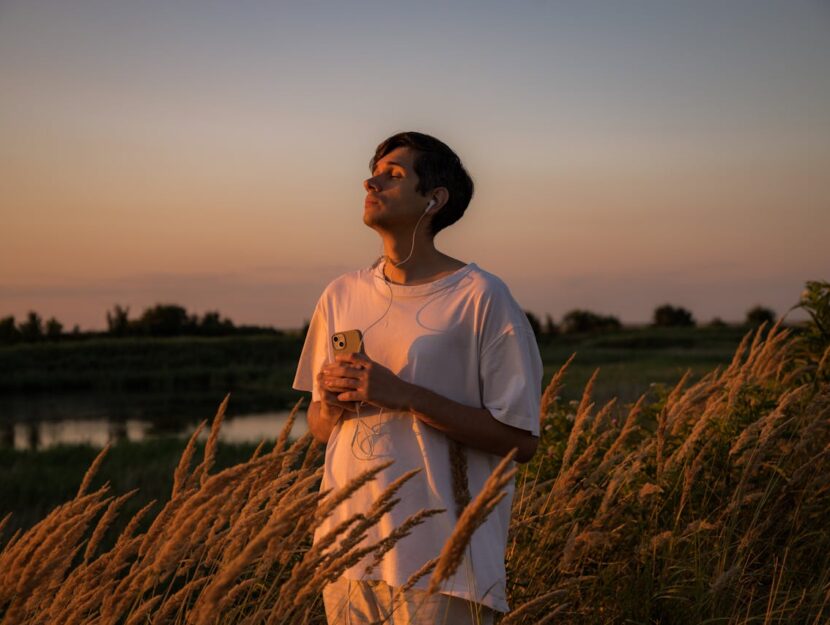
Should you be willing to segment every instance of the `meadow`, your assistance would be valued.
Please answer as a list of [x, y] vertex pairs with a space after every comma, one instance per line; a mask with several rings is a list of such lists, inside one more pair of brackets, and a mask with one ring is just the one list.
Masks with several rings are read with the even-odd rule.
[[[6, 399], [0, 398], [0, 408], [9, 413], [9, 395], [16, 391], [26, 403], [21, 390], [31, 383], [39, 394], [64, 393], [69, 382], [82, 392], [111, 393], [122, 412], [124, 403], [143, 393], [142, 407], [145, 417], [158, 424], [159, 431], [174, 432], [193, 421], [213, 415], [216, 404], [230, 390], [229, 415], [254, 407], [292, 407], [304, 394], [289, 389], [302, 342], [289, 336], [258, 336], [207, 339], [195, 337], [160, 339], [97, 339], [83, 343], [23, 345], [0, 349], [0, 378], [7, 386]], [[598, 367], [600, 371], [591, 389], [594, 401], [603, 403], [616, 396], [620, 405], [634, 401], [646, 391], [654, 398], [669, 385], [676, 384], [689, 368], [692, 381], [716, 366], [728, 363], [748, 328], [729, 326], [695, 328], [634, 328], [596, 335], [565, 335], [540, 342], [545, 385], [571, 355], [576, 354], [561, 379], [560, 400], [577, 401], [587, 381]], [[0, 517], [14, 511], [9, 529], [27, 529], [54, 507], [70, 498], [98, 451], [86, 445], [63, 445], [33, 452], [0, 446]], [[181, 437], [161, 436], [142, 442], [120, 441], [112, 447], [100, 468], [100, 479], [109, 481], [116, 493], [140, 489], [126, 504], [122, 516], [127, 516], [152, 500], [165, 501], [172, 486], [172, 472], [186, 442]], [[229, 445], [217, 444], [217, 467], [224, 467], [249, 457], [256, 444]], [[137, 391], [129, 381], [143, 380]], [[16, 383], [7, 373], [17, 371]], [[49, 377], [58, 369], [62, 376]]]
[[[690, 358], [680, 380], [660, 369], [661, 378], [632, 401], [597, 394], [606, 366], [585, 375], [567, 355], [555, 369], [542, 396], [542, 435], [538, 453], [530, 463], [512, 468], [506, 460], [466, 508], [442, 554], [420, 571], [435, 591], [449, 576], [476, 526], [496, 502], [506, 480], [517, 479], [507, 556], [510, 611], [499, 623], [823, 623], [830, 619], [830, 302], [830, 288], [815, 288], [813, 324], [800, 333], [777, 325], [747, 331], [727, 362], [707, 369], [705, 357]], [[397, 483], [381, 495], [371, 509], [348, 522], [314, 548], [310, 534], [335, 504], [373, 476], [371, 470], [340, 492], [318, 493], [322, 447], [306, 436], [292, 442], [286, 429], [278, 440], [235, 455], [217, 445], [226, 405], [222, 402], [206, 444], [166, 449], [166, 461], [148, 481], [163, 481], [170, 489], [156, 504], [127, 509], [145, 483], [115, 483], [102, 477], [112, 450], [103, 450], [80, 480], [66, 477], [74, 492], [60, 505], [33, 515], [32, 524], [11, 529], [11, 516], [3, 519], [8, 529], [0, 540], [0, 623], [325, 623], [318, 588], [368, 552], [379, 557], [430, 511], [422, 511], [377, 545], [361, 544], [362, 533], [396, 503]], [[632, 337], [599, 337], [595, 350], [645, 349]], [[640, 363], [647, 372], [668, 357], [665, 345]], [[575, 396], [564, 389], [577, 381], [581, 384]], [[140, 451], [137, 456], [117, 462], [141, 463]], [[563, 346], [543, 345], [548, 355]], [[116, 464], [110, 477], [129, 466]]]
[[[73, 394], [118, 397], [153, 397], [168, 415], [172, 406], [185, 413], [200, 409], [202, 417], [213, 412], [218, 401], [228, 392], [233, 393], [235, 408], [243, 404], [289, 409], [302, 394], [290, 388], [303, 342], [302, 336], [286, 334], [218, 337], [119, 338], [99, 337], [80, 341], [25, 343], [0, 347], [0, 409], [10, 396], [25, 399], [34, 395], [64, 395]], [[697, 376], [716, 365], [727, 362], [748, 328], [741, 325], [692, 327], [633, 327], [597, 334], [565, 334], [550, 338], [543, 335], [539, 342], [547, 381], [572, 353], [577, 352], [564, 392], [569, 399], [576, 398], [596, 366], [604, 370], [595, 390], [604, 399], [615, 395], [622, 401], [633, 401], [651, 383], [675, 383], [689, 366]]]

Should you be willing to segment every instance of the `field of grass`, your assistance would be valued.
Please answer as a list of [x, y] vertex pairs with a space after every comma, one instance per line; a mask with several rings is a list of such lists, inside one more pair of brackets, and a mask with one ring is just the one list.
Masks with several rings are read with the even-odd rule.
[[[536, 458], [519, 469], [507, 557], [511, 611], [499, 623], [669, 623], [676, 624], [825, 623], [830, 615], [830, 339], [815, 328], [803, 336], [778, 327], [747, 334], [739, 347], [724, 335], [611, 335], [541, 346], [550, 379], [542, 399], [542, 437]], [[0, 621], [4, 623], [52, 622], [201, 623], [324, 623], [318, 589], [367, 552], [381, 555], [406, 533], [406, 526], [377, 545], [361, 544], [361, 532], [395, 504], [396, 484], [380, 496], [375, 507], [311, 549], [310, 534], [337, 501], [359, 486], [360, 480], [337, 493], [317, 494], [321, 448], [306, 437], [289, 446], [285, 439], [258, 449], [223, 450], [216, 445], [219, 417], [207, 445], [199, 450], [159, 442], [154, 452], [164, 457], [149, 477], [114, 484], [114, 472], [132, 472], [149, 451], [128, 447], [112, 450], [83, 478], [58, 476], [61, 450], [55, 450], [42, 476], [30, 477], [40, 463], [17, 452], [4, 458], [3, 472], [15, 470], [35, 490], [44, 479], [56, 481], [55, 499], [59, 488], [71, 489], [65, 505], [33, 511], [24, 526], [44, 518], [26, 531], [0, 539]], [[446, 548], [420, 572], [436, 590], [453, 570], [467, 540], [512, 473], [505, 462], [467, 508]], [[134, 517], [139, 495], [121, 498], [128, 488], [155, 488], [160, 494], [157, 506]], [[651, 389], [637, 401], [611, 400], [616, 385], [632, 395]], [[81, 465], [93, 456], [67, 450], [67, 465]], [[599, 391], [606, 373], [615, 383]], [[653, 372], [659, 375], [656, 387], [645, 381]], [[692, 374], [674, 385], [687, 367]], [[561, 368], [573, 351], [576, 359]]]
[[[593, 384], [592, 398], [601, 404], [617, 396], [619, 409], [636, 400], [643, 392], [650, 391], [655, 398], [660, 390], [678, 381], [688, 367], [692, 372], [692, 381], [716, 366], [728, 364], [746, 328], [716, 327], [712, 328], [640, 328], [593, 336], [561, 336], [539, 344], [545, 370], [544, 385], [572, 354], [576, 355], [562, 378], [561, 401], [576, 401], [596, 368], [600, 370]], [[78, 377], [97, 375], [97, 371], [110, 370], [111, 379], [127, 379], [115, 372], [121, 367], [127, 371], [123, 376], [152, 371], [152, 360], [167, 358], [169, 370], [183, 363], [198, 363], [207, 369], [213, 365], [229, 372], [234, 362], [245, 361], [263, 377], [279, 356], [290, 359], [294, 352], [288, 337], [259, 337], [151, 339], [147, 342], [128, 339], [103, 339], [82, 344], [21, 346], [13, 348], [32, 371], [47, 360], [52, 368], [75, 366]], [[28, 528], [58, 504], [70, 498], [97, 451], [87, 445], [64, 446], [33, 452], [0, 447], [0, 517], [14, 510], [11, 529]], [[123, 441], [113, 447], [99, 470], [100, 479], [109, 481], [117, 493], [139, 488], [139, 493], [126, 505], [128, 513], [152, 500], [163, 501], [170, 494], [172, 470], [187, 441], [171, 436], [138, 443]], [[187, 415], [200, 408], [202, 419], [209, 414], [205, 409], [206, 393], [154, 394], [171, 401], [159, 401], [159, 414], [168, 414], [187, 405]], [[254, 445], [218, 445], [217, 466], [225, 466], [249, 457]], [[280, 364], [284, 376], [293, 376], [294, 361]], [[91, 368], [87, 365], [96, 357], [104, 358], [108, 366]], [[230, 406], [238, 412], [238, 399], [234, 391]], [[291, 391], [285, 395], [295, 401], [304, 394]], [[274, 351], [274, 361], [265, 356]], [[283, 407], [292, 405], [276, 400]]]
[[[0, 448], [0, 517], [14, 513], [6, 530], [27, 529], [43, 518], [58, 505], [70, 499], [76, 492], [87, 469], [100, 451], [88, 445], [63, 445], [40, 451], [25, 451]], [[187, 442], [180, 437], [165, 437], [140, 443], [121, 441], [112, 447], [99, 469], [95, 485], [109, 483], [113, 491], [122, 493], [137, 489], [137, 494], [126, 503], [123, 514], [126, 519], [152, 500], [163, 502], [169, 499], [173, 481], [173, 472]], [[218, 443], [216, 453], [216, 468], [223, 468], [247, 460], [257, 445], [229, 444]], [[204, 443], [197, 443], [197, 450], [204, 452]]]
[[256, 335], [209, 338], [199, 337], [143, 338], [102, 338], [79, 342], [20, 344], [0, 348], [0, 392], [19, 393], [70, 391], [170, 393], [186, 391], [267, 391], [287, 404], [297, 394], [290, 389], [302, 342], [295, 336]]
[[[93, 392], [100, 395], [143, 394], [161, 397], [232, 393], [236, 396], [255, 396], [273, 408], [289, 408], [301, 394], [290, 389], [302, 344], [301, 338], [294, 336], [261, 335], [211, 338], [195, 337], [156, 338], [102, 338], [82, 342], [22, 344], [0, 348], [0, 394], [22, 397], [35, 393]], [[675, 382], [688, 366], [698, 373], [729, 359], [747, 328], [734, 326], [694, 328], [633, 328], [600, 335], [565, 335], [541, 340], [540, 349], [545, 366], [546, 380], [573, 352], [577, 352], [565, 393], [575, 396], [596, 366], [603, 368], [599, 391], [603, 397], [615, 395], [622, 401], [634, 400], [650, 382]]]
[[686, 370], [691, 369], [693, 381], [716, 366], [728, 363], [748, 328], [739, 326], [695, 328], [680, 327], [676, 328], [655, 327], [633, 328], [604, 334], [579, 336], [560, 336], [540, 344], [540, 351], [544, 365], [544, 380], [546, 384], [557, 370], [573, 353], [577, 354], [565, 375], [562, 397], [567, 400], [577, 399], [596, 368], [601, 369], [594, 390], [596, 402], [604, 402], [616, 396], [620, 404], [633, 402], [654, 384], [673, 385], [679, 380]]

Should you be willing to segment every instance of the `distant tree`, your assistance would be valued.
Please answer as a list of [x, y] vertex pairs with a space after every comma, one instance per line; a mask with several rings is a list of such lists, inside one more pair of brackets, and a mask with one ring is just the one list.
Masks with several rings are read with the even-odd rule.
[[27, 319], [19, 325], [19, 330], [22, 340], [28, 342], [32, 342], [37, 341], [43, 338], [43, 324], [42, 319], [35, 311], [30, 311], [27, 316]]
[[108, 333], [114, 336], [127, 336], [130, 332], [129, 311], [129, 307], [124, 308], [117, 304], [113, 308], [112, 312], [107, 312], [106, 314]]
[[541, 324], [539, 318], [535, 314], [530, 311], [524, 311], [536, 339], [539, 340], [541, 333]]
[[234, 323], [228, 318], [222, 319], [218, 311], [209, 311], [204, 314], [199, 325], [199, 333], [208, 336], [219, 336], [232, 334], [234, 330]]
[[15, 324], [15, 320], [14, 316], [7, 316], [7, 317], [0, 319], [0, 344], [12, 344], [21, 340], [21, 334]]
[[59, 339], [62, 336], [63, 326], [56, 318], [52, 317], [46, 323], [46, 335], [48, 339], [53, 340]]
[[301, 336], [304, 340], [306, 338], [308, 331], [310, 327], [310, 321], [306, 319], [305, 318], [303, 326], [301, 330]]
[[153, 336], [176, 336], [185, 334], [190, 327], [191, 321], [185, 308], [172, 304], [158, 304], [153, 307], [146, 309], [136, 324], [142, 334]]
[[561, 323], [562, 331], [569, 334], [574, 333], [586, 333], [607, 331], [620, 329], [622, 327], [619, 319], [613, 316], [600, 315], [591, 311], [578, 309], [574, 309], [564, 315]]
[[187, 320], [183, 329], [182, 334], [198, 334], [199, 330], [199, 319], [197, 314], [187, 315]]
[[669, 304], [665, 304], [658, 307], [654, 310], [654, 325], [659, 326], [695, 326], [696, 324], [690, 311], [682, 307], [676, 307]]
[[556, 336], [559, 334], [559, 330], [558, 326], [554, 323], [553, 319], [550, 314], [546, 314], [546, 319], [544, 329], [544, 333], [547, 337], [551, 338]]
[[768, 308], [758, 305], [757, 305], [746, 312], [745, 325], [758, 326], [767, 321], [767, 326], [773, 325], [776, 320], [776, 315], [774, 311]]
[[724, 327], [728, 325], [725, 321], [724, 321], [718, 316], [716, 316], [710, 321], [708, 325], [711, 327]]

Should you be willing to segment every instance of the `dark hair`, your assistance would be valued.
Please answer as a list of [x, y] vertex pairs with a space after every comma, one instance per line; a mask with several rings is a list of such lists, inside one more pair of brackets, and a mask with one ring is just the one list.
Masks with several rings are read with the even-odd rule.
[[419, 180], [416, 190], [423, 195], [436, 187], [446, 187], [449, 193], [449, 200], [431, 219], [430, 235], [434, 236], [441, 230], [459, 220], [463, 215], [472, 197], [474, 189], [473, 181], [456, 154], [443, 142], [429, 135], [411, 131], [395, 134], [379, 144], [370, 162], [370, 171], [374, 172], [375, 164], [390, 152], [399, 147], [407, 147], [415, 151], [414, 168]]

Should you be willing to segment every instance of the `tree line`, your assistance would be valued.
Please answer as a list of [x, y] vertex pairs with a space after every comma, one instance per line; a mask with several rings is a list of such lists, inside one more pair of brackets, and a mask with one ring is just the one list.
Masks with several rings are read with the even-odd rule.
[[201, 316], [189, 313], [184, 307], [173, 304], [158, 304], [147, 309], [137, 318], [129, 318], [129, 307], [115, 305], [112, 310], [106, 312], [107, 330], [82, 332], [77, 325], [69, 332], [64, 332], [64, 327], [54, 316], [46, 321], [35, 311], [30, 311], [24, 320], [17, 323], [13, 315], [0, 319], [0, 344], [27, 343], [99, 337], [149, 337], [202, 336], [209, 337], [260, 334], [284, 334], [281, 330], [270, 327], [247, 325], [238, 326], [217, 311], [208, 311]]
[[[12, 315], [0, 319], [0, 344], [28, 343], [100, 337], [148, 337], [203, 336], [208, 337], [261, 334], [286, 334], [281, 330], [271, 327], [248, 325], [238, 326], [217, 311], [209, 311], [200, 316], [188, 313], [184, 307], [173, 304], [158, 304], [147, 309], [137, 318], [129, 318], [129, 308], [118, 305], [106, 312], [107, 330], [81, 332], [77, 325], [69, 332], [64, 332], [64, 326], [54, 316], [45, 321], [37, 312], [31, 311], [18, 323]], [[548, 313], [544, 323], [532, 312], [524, 311], [537, 338], [549, 338], [564, 334], [590, 334], [622, 329], [622, 324], [617, 317], [582, 309], [575, 309], [566, 313], [557, 325]], [[697, 323], [691, 312], [683, 307], [664, 304], [654, 309], [652, 326], [695, 327]], [[770, 309], [759, 305], [747, 310], [744, 323], [748, 325], [758, 325], [764, 321], [773, 323], [777, 315]], [[726, 322], [715, 316], [708, 326], [726, 326]], [[308, 328], [307, 320], [300, 335], [304, 337]]]
[[[574, 309], [563, 315], [561, 322], [557, 325], [548, 313], [544, 323], [530, 311], [524, 311], [537, 338], [545, 337], [549, 338], [564, 334], [591, 334], [619, 330], [623, 328], [619, 318], [612, 315], [604, 315], [582, 309]], [[691, 312], [686, 308], [669, 304], [664, 304], [654, 308], [651, 327], [697, 327], [698, 323]], [[766, 321], [769, 325], [775, 322], [776, 313], [769, 308], [757, 305], [747, 310], [743, 325], [756, 326]], [[718, 317], [714, 317], [708, 324], [710, 327], [730, 325]]]

